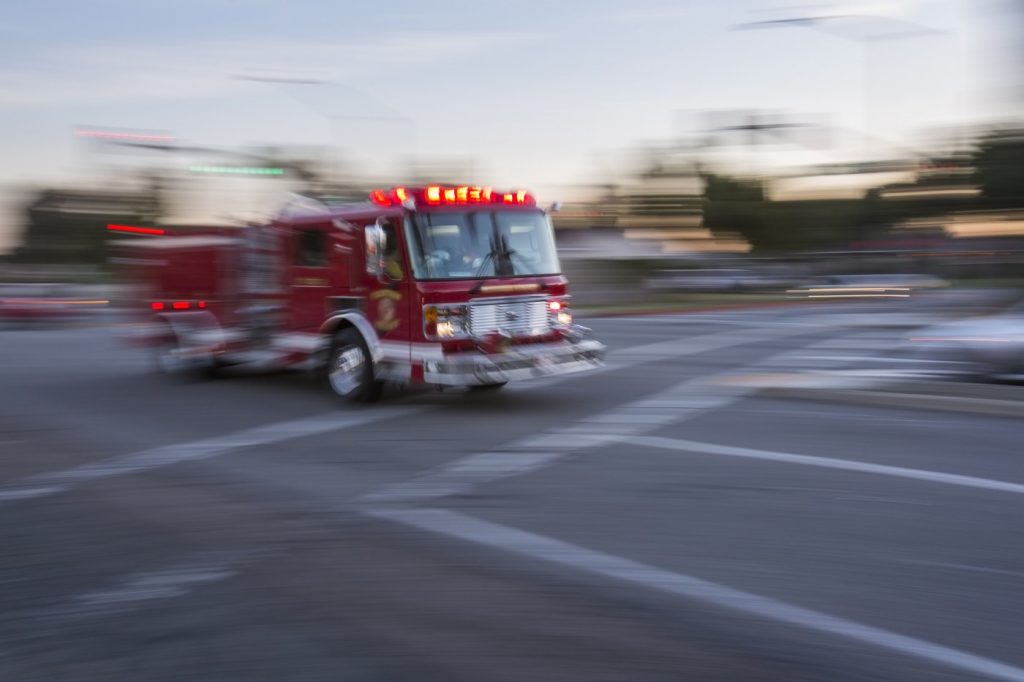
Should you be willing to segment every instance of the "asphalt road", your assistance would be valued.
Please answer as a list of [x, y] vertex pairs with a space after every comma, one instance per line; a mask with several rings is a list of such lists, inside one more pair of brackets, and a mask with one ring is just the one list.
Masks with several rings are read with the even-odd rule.
[[1024, 425], [1007, 418], [769, 399], [759, 395], [749, 376], [877, 363], [895, 350], [915, 317], [949, 307], [908, 303], [899, 307], [853, 304], [592, 320], [590, 325], [611, 350], [604, 370], [487, 393], [394, 391], [368, 409], [339, 407], [310, 377], [296, 374], [241, 375], [207, 383], [152, 375], [142, 352], [122, 346], [111, 328], [0, 331], [0, 680], [700, 680], [1024, 680], [1024, 462]]

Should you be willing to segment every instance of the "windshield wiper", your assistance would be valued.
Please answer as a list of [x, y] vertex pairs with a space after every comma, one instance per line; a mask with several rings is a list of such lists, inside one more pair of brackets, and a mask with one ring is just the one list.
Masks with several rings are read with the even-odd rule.
[[487, 266], [499, 253], [492, 249], [484, 257], [479, 267], [474, 275], [474, 279], [479, 278], [483, 275], [483, 272]]
[[509, 276], [514, 275], [514, 272], [502, 273], [499, 258], [504, 258], [512, 270], [510, 259], [511, 251], [501, 236], [497, 242], [492, 236], [490, 251], [485, 255], [473, 278], [480, 280], [471, 289], [468, 293], [473, 294], [479, 293], [486, 279], [481, 279], [488, 264], [495, 261], [495, 275], [500, 276]]
[[527, 269], [523, 272], [513, 274], [528, 275], [536, 273], [530, 272], [532, 267], [527, 259], [518, 252], [512, 249], [508, 249], [505, 253], [509, 258], [511, 263], [511, 258], [515, 257], [519, 259], [520, 263], [524, 264]]

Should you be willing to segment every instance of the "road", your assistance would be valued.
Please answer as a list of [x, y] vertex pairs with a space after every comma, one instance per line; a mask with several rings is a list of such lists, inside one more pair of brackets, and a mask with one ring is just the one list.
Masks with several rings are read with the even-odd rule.
[[1024, 574], [1022, 425], [1009, 418], [786, 400], [762, 396], [747, 378], [800, 370], [856, 367], [888, 359], [919, 309], [897, 308], [850, 304], [598, 319], [589, 322], [611, 351], [602, 371], [482, 393], [391, 390], [380, 404], [365, 408], [338, 407], [312, 378], [299, 374], [241, 375], [210, 382], [171, 379], [149, 373], [144, 353], [121, 345], [111, 328], [0, 331], [0, 680], [700, 680], [1024, 680]]

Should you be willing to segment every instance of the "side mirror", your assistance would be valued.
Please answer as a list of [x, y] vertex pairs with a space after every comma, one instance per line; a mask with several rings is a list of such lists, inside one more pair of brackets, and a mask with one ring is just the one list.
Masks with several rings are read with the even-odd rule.
[[387, 244], [387, 237], [379, 219], [376, 224], [367, 226], [365, 230], [365, 239], [366, 271], [368, 275], [379, 278], [383, 276], [385, 269], [385, 255]]
[[559, 201], [554, 201], [550, 206], [547, 211], [547, 213], [556, 213], [560, 212], [563, 204]]

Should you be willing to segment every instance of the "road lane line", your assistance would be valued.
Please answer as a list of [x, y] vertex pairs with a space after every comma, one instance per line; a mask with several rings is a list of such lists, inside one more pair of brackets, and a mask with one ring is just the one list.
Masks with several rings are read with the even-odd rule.
[[114, 457], [56, 472], [34, 475], [0, 488], [0, 503], [43, 497], [63, 492], [89, 481], [143, 472], [184, 462], [206, 459], [244, 448], [282, 442], [288, 440], [340, 430], [391, 419], [400, 419], [429, 408], [423, 407], [380, 407], [348, 413], [336, 412], [248, 429], [221, 436], [190, 442], [158, 447], [124, 456]]
[[[382, 421], [407, 417], [417, 413], [440, 409], [439, 405], [393, 406], [378, 406], [356, 412], [334, 412], [248, 429], [217, 437], [153, 448], [128, 455], [110, 458], [74, 467], [61, 471], [34, 475], [0, 487], [0, 504], [44, 497], [60, 493], [90, 481], [148, 471], [184, 462], [206, 459], [244, 448], [276, 443]], [[613, 354], [614, 362], [597, 369], [596, 372], [607, 372], [649, 362], [700, 353], [720, 348], [808, 333], [804, 330], [765, 330], [751, 329], [748, 333], [738, 332], [710, 334], [659, 342], [623, 349]], [[525, 384], [522, 390], [539, 389], [545, 385], [573, 379], [580, 375], [567, 375]]]
[[746, 458], [828, 468], [890, 476], [945, 484], [1019, 494], [1024, 494], [1024, 484], [928, 470], [901, 467], [850, 460], [772, 451], [654, 436], [635, 436], [628, 441], [632, 444], [654, 448], [694, 453]]
[[689, 575], [658, 568], [629, 559], [593, 550], [529, 532], [493, 523], [448, 510], [420, 509], [367, 509], [364, 514], [429, 532], [552, 563], [681, 597], [866, 644], [963, 671], [1012, 682], [1024, 682], [1024, 669], [959, 650], [733, 588]]
[[980, 573], [1017, 578], [1024, 578], [1024, 571], [1002, 569], [951, 562], [906, 559], [898, 560], [896, 562], [936, 568], [941, 568], [960, 571], [976, 572]]
[[67, 597], [56, 605], [38, 609], [32, 609], [5, 615], [22, 620], [73, 620], [97, 617], [141, 609], [149, 602], [185, 596], [204, 586], [233, 578], [248, 566], [278, 554], [276, 548], [233, 552], [213, 552], [184, 561], [167, 565], [161, 568], [124, 575], [106, 587], [92, 590]]
[[669, 422], [677, 423], [702, 413], [707, 409], [740, 399], [754, 390], [750, 387], [713, 385], [708, 382], [714, 377], [702, 377], [683, 382], [657, 394], [658, 396], [691, 393], [716, 396], [714, 400], [702, 400], [701, 407], [683, 414], [677, 413], [669, 420], [660, 415], [654, 420], [638, 419], [630, 403], [579, 420], [553, 430], [519, 439], [493, 450], [470, 455], [427, 471], [410, 480], [385, 486], [357, 498], [362, 503], [404, 503], [438, 498], [463, 493], [475, 487], [504, 478], [521, 475], [551, 466], [570, 454], [594, 447], [602, 447], [615, 442], [631, 441], [637, 434], [659, 428]]
[[[411, 480], [385, 486], [358, 498], [359, 503], [392, 504], [419, 502], [464, 493], [473, 488], [500, 479], [532, 472], [554, 464], [563, 457], [589, 448], [605, 446], [617, 442], [631, 442], [641, 433], [655, 430], [669, 423], [679, 423], [736, 402], [759, 390], [758, 386], [723, 380], [740, 372], [745, 372], [774, 363], [806, 349], [799, 347], [760, 360], [750, 365], [721, 374], [690, 379], [638, 400], [620, 405], [608, 411], [584, 417], [563, 427], [522, 438], [490, 451], [474, 454], [426, 471]], [[461, 464], [469, 460], [490, 462], [488, 466], [478, 466], [472, 471], [463, 470]], [[533, 451], [543, 452], [543, 463], [538, 465], [526, 453]], [[736, 340], [736, 334], [727, 334], [729, 345], [746, 342]], [[769, 336], [791, 336], [793, 332], [775, 333]]]

